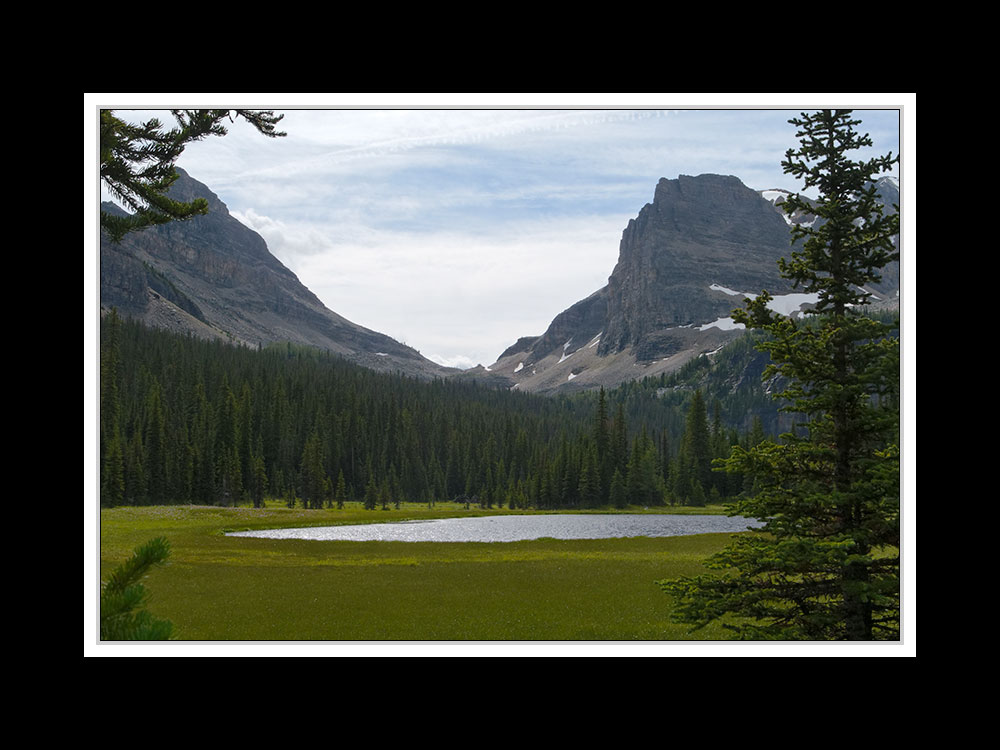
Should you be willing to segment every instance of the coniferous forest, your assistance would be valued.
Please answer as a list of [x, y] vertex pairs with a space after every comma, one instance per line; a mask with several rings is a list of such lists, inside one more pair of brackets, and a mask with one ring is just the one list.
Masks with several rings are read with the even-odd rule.
[[711, 470], [713, 459], [728, 456], [733, 444], [755, 444], [774, 431], [774, 410], [757, 377], [751, 387], [733, 388], [733, 372], [746, 373], [746, 357], [757, 356], [750, 339], [739, 340], [712, 363], [701, 357], [676, 374], [628, 383], [613, 390], [549, 397], [496, 389], [460, 380], [427, 381], [370, 371], [319, 350], [284, 343], [256, 349], [149, 329], [110, 312], [101, 321], [100, 494], [102, 505], [208, 504], [261, 506], [265, 498], [279, 499], [291, 507], [337, 507], [351, 500], [373, 510], [409, 502], [434, 503], [448, 501], [487, 507], [550, 509], [703, 504], [729, 499], [743, 490], [742, 477]]
[[[767, 291], [745, 299], [731, 320], [744, 329], [716, 351], [685, 349], [686, 365], [667, 374], [631, 380], [613, 388], [537, 394], [460, 373], [434, 380], [367, 369], [322, 349], [286, 343], [253, 346], [153, 329], [102, 307], [100, 324], [99, 495], [102, 508], [100, 627], [102, 641], [173, 639], [173, 617], [183, 622], [183, 638], [193, 640], [620, 640], [735, 637], [759, 641], [903, 641], [900, 345], [897, 299], [874, 309], [869, 285], [882, 281], [882, 270], [899, 261], [900, 206], [888, 212], [878, 175], [898, 169], [899, 155], [854, 162], [847, 152], [874, 145], [849, 110], [823, 110], [791, 119], [802, 146], [787, 151], [781, 168], [819, 192], [817, 199], [779, 191], [789, 230], [768, 214], [775, 231], [790, 232], [794, 249], [777, 263], [782, 280], [812, 296], [810, 309], [786, 312]], [[253, 518], [253, 525], [357, 524], [362, 517], [454, 516], [462, 506], [484, 516], [494, 510], [628, 512], [721, 514], [759, 521], [722, 541], [711, 530], [681, 539], [535, 540], [491, 556], [459, 543], [443, 554], [432, 544], [401, 555], [394, 545], [331, 542], [318, 553], [274, 540], [248, 544], [226, 538], [233, 519]], [[130, 218], [102, 215], [102, 226], [116, 241], [135, 229], [203, 214], [207, 198], [185, 203], [164, 196], [178, 176], [171, 167], [186, 142], [224, 133], [230, 110], [171, 110], [180, 127], [162, 135], [158, 119], [136, 127], [101, 111], [101, 173], [110, 190], [138, 211]], [[184, 573], [157, 578], [167, 619], [147, 611], [143, 578], [178, 551]], [[657, 347], [634, 345], [628, 374], [653, 371]], [[273, 112], [236, 111], [267, 137], [280, 137]], [[769, 208], [756, 197], [747, 212], [734, 211], [730, 225]], [[151, 537], [115, 568], [111, 562], [147, 532]], [[636, 270], [655, 277], [662, 265], [644, 260]], [[670, 602], [651, 601], [651, 585], [670, 595]], [[724, 252], [712, 250], [706, 268], [718, 268]], [[626, 347], [626, 336], [608, 337], [607, 346]], [[152, 156], [159, 164], [132, 171]]]

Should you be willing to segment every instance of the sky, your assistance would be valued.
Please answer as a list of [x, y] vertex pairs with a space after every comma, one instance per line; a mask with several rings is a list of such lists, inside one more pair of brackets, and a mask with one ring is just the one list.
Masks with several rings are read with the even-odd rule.
[[[438, 363], [462, 368], [491, 363], [520, 336], [541, 335], [556, 315], [605, 285], [616, 263], [622, 231], [652, 197], [658, 179], [707, 173], [734, 175], [753, 189], [802, 189], [780, 166], [786, 151], [798, 145], [790, 118], [821, 106], [853, 106], [875, 145], [865, 157], [900, 152], [900, 105], [914, 103], [910, 95], [787, 96], [782, 100], [618, 94], [612, 95], [424, 95], [316, 96], [235, 95], [239, 107], [271, 109], [285, 116], [279, 126], [288, 136], [269, 140], [238, 119], [225, 135], [189, 145], [176, 164], [219, 196], [233, 216], [262, 235], [272, 253], [333, 311], [361, 325], [404, 342]], [[137, 108], [221, 106], [205, 96], [95, 94], [97, 106], [118, 107], [121, 118], [143, 120], [154, 115], [172, 126], [169, 112], [141, 111]]]

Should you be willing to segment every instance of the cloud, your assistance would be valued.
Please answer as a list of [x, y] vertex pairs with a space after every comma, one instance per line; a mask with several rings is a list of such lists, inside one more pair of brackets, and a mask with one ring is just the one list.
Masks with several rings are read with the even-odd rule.
[[388, 334], [442, 360], [489, 364], [520, 335], [541, 334], [555, 315], [604, 285], [615, 263], [623, 222], [592, 216], [588, 221], [551, 219], [509, 226], [507, 232], [497, 236], [468, 234], [453, 230], [416, 234], [368, 229], [351, 240], [342, 235], [327, 241], [322, 252], [315, 252], [316, 244], [297, 246], [296, 242], [310, 242], [315, 228], [297, 233], [283, 231], [282, 260], [334, 311], [359, 324]]
[[[233, 128], [228, 136], [191, 145], [178, 164], [217, 193], [236, 217], [263, 236], [272, 252], [334, 311], [362, 325], [405, 341], [440, 362], [488, 364], [519, 336], [541, 334], [555, 315], [604, 285], [616, 262], [622, 229], [652, 197], [659, 178], [710, 172], [735, 175], [751, 188], [797, 188], [779, 165], [785, 151], [797, 143], [787, 119], [798, 110], [464, 110], [385, 109], [379, 110], [289, 110], [282, 124], [288, 137], [267, 140], [249, 128]], [[894, 134], [880, 114], [872, 123], [878, 133]], [[898, 137], [888, 145], [876, 140], [876, 151], [898, 150]]]
[[230, 211], [230, 215], [263, 237], [271, 253], [294, 272], [303, 257], [329, 252], [336, 246], [320, 226], [284, 221], [260, 214], [254, 208], [249, 208], [244, 211]]

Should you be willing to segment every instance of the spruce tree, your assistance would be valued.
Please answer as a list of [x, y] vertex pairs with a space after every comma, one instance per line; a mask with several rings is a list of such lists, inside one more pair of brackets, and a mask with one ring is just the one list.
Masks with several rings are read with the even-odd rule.
[[610, 491], [610, 495], [609, 499], [612, 505], [617, 508], [626, 508], [628, 501], [625, 482], [620, 471], [616, 468], [611, 480]]
[[121, 377], [120, 356], [121, 321], [116, 309], [112, 309], [101, 327], [100, 390], [100, 501], [102, 505], [115, 506], [125, 501], [125, 471], [121, 414], [120, 381]]
[[251, 461], [252, 467], [250, 492], [251, 499], [255, 508], [260, 508], [264, 507], [264, 497], [268, 487], [268, 482], [265, 464], [263, 457], [259, 454], [252, 457]]
[[101, 478], [100, 501], [102, 505], [113, 507], [122, 504], [125, 499], [125, 466], [120, 431], [115, 427], [107, 437], [103, 460], [101, 466]]
[[342, 468], [339, 472], [334, 494], [334, 498], [336, 502], [336, 506], [339, 510], [344, 508], [344, 504], [347, 498], [347, 486]]
[[598, 404], [594, 428], [594, 440], [596, 452], [596, 467], [598, 471], [600, 480], [599, 493], [602, 502], [608, 498], [611, 477], [613, 469], [612, 464], [612, 454], [610, 449], [611, 435], [605, 389], [601, 387], [598, 398]]
[[314, 428], [304, 446], [299, 470], [300, 484], [300, 492], [304, 507], [312, 509], [319, 509], [323, 507], [328, 480], [323, 463], [323, 450], [319, 430]]
[[681, 460], [686, 462], [692, 485], [700, 485], [702, 490], [707, 490], [711, 482], [712, 445], [707, 418], [707, 412], [704, 399], [700, 390], [696, 390], [687, 413], [685, 431], [681, 446]]
[[663, 498], [663, 491], [662, 482], [656, 466], [656, 448], [644, 430], [633, 442], [633, 447], [625, 481], [626, 485], [626, 493], [629, 503], [647, 506], [662, 504]]
[[363, 505], [366, 510], [374, 510], [377, 506], [379, 495], [379, 490], [374, 478], [374, 474], [371, 474], [366, 485], [364, 495]]
[[627, 428], [624, 413], [623, 405], [619, 402], [615, 417], [612, 424], [611, 443], [610, 447], [612, 468], [621, 472], [624, 477], [626, 473], [629, 456], [627, 437]]
[[799, 128], [800, 149], [788, 151], [782, 167], [821, 193], [816, 203], [794, 195], [784, 205], [786, 211], [809, 210], [818, 220], [793, 229], [793, 241], [803, 240], [801, 247], [779, 263], [782, 275], [798, 287], [819, 297], [814, 309], [800, 320], [771, 312], [766, 290], [733, 315], [738, 321], [770, 334], [760, 346], [772, 356], [764, 378], [779, 373], [787, 387], [775, 396], [788, 403], [784, 410], [806, 419], [797, 431], [782, 436], [782, 443], [764, 441], [749, 448], [735, 447], [726, 468], [754, 477], [756, 493], [735, 503], [733, 513], [762, 520], [762, 529], [740, 536], [709, 565], [725, 573], [660, 582], [677, 599], [676, 617], [699, 626], [729, 614], [737, 617], [723, 624], [749, 639], [867, 640], [899, 638], [899, 343], [889, 327], [864, 313], [870, 296], [865, 287], [880, 280], [880, 268], [900, 257], [893, 241], [899, 230], [898, 213], [886, 214], [878, 204], [872, 179], [899, 160], [890, 155], [865, 161], [851, 161], [847, 153], [872, 144], [869, 137], [858, 134], [848, 111], [826, 110], [789, 121]]
[[601, 478], [599, 473], [597, 453], [595, 447], [589, 447], [585, 452], [583, 457], [578, 486], [578, 492], [580, 503], [585, 509], [599, 506], [602, 500], [601, 489]]
[[137, 640], [165, 640], [170, 638], [173, 632], [172, 622], [153, 616], [145, 607], [148, 602], [148, 594], [141, 581], [154, 566], [164, 565], [170, 554], [170, 543], [163, 537], [153, 539], [136, 548], [130, 558], [113, 570], [106, 581], [102, 582], [100, 600], [100, 638], [104, 641]]
[[228, 132], [223, 120], [242, 117], [266, 137], [280, 137], [286, 135], [274, 129], [283, 116], [269, 111], [231, 110], [171, 110], [178, 125], [168, 130], [155, 118], [139, 125], [130, 124], [115, 116], [112, 110], [100, 110], [100, 177], [110, 193], [131, 215], [123, 217], [101, 211], [101, 226], [116, 243], [129, 232], [175, 220], [182, 220], [207, 213], [208, 205], [205, 199], [199, 198], [187, 204], [167, 197], [168, 188], [179, 178], [173, 166], [187, 145], [211, 135], [222, 136]]
[[153, 505], [164, 504], [168, 501], [167, 441], [166, 422], [160, 384], [154, 379], [147, 399], [144, 444], [146, 483], [148, 501]]

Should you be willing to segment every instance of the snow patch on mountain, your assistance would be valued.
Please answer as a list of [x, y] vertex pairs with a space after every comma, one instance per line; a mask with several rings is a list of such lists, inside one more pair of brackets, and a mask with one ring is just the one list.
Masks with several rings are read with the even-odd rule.
[[[818, 294], [812, 293], [793, 293], [774, 297], [768, 302], [767, 308], [783, 316], [791, 316], [800, 312], [803, 305], [814, 304], [818, 301]], [[698, 327], [699, 332], [714, 328], [718, 328], [722, 330], [738, 330], [746, 327], [742, 324], [738, 323], [731, 317], [724, 317]], [[714, 291], [720, 291], [731, 296], [742, 296], [746, 298], [753, 298], [757, 295], [743, 292], [739, 292], [727, 287], [714, 283], [709, 288]]]
[[570, 353], [566, 353], [568, 348], [572, 341], [572, 337], [563, 345], [563, 354], [559, 362], [560, 363], [571, 357], [574, 352]]

